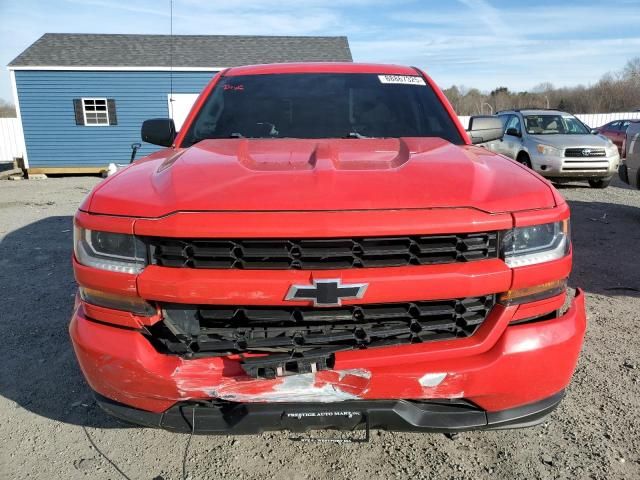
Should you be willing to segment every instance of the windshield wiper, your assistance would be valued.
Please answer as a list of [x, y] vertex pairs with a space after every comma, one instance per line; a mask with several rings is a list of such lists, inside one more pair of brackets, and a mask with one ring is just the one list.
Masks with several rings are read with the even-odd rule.
[[194, 145], [202, 141], [207, 140], [212, 140], [224, 138], [246, 138], [245, 136], [240, 133], [234, 132], [227, 137], [214, 137], [210, 136], [194, 137], [191, 141], [191, 145]]

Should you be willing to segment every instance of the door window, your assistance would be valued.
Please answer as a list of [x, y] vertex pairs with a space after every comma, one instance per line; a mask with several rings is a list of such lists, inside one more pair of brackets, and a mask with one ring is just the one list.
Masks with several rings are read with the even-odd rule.
[[506, 124], [511, 116], [512, 115], [504, 114], [502, 115], [498, 115], [498, 117], [500, 120], [504, 129], [506, 130]]
[[521, 125], [520, 118], [516, 115], [511, 115], [509, 119], [507, 121], [505, 127], [505, 132], [508, 130], [512, 128], [517, 130], [517, 132], [521, 133]]

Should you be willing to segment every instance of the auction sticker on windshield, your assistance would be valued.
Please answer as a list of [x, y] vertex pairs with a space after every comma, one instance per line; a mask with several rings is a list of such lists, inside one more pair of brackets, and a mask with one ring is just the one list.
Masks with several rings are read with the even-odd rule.
[[419, 76], [390, 75], [378, 75], [380, 82], [384, 84], [399, 84], [416, 85], [427, 86], [423, 78]]

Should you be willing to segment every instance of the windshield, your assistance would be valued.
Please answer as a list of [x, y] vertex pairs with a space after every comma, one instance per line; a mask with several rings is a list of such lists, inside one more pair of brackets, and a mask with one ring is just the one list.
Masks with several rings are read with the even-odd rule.
[[589, 134], [589, 131], [582, 122], [572, 115], [546, 114], [542, 115], [528, 115], [524, 117], [525, 121], [525, 126], [527, 133], [537, 135], [566, 134]]
[[440, 137], [456, 144], [464, 143], [453, 121], [431, 87], [419, 76], [314, 73], [310, 74], [273, 74], [222, 77], [201, 109], [186, 135], [183, 146], [188, 146], [205, 139], [236, 138], [323, 138]]

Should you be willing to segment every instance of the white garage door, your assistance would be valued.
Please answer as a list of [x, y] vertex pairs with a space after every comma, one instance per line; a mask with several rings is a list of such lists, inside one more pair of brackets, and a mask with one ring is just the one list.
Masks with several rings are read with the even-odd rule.
[[168, 107], [169, 115], [174, 121], [177, 130], [180, 130], [191, 108], [199, 95], [198, 93], [184, 93], [178, 94], [174, 93], [173, 96], [168, 95]]

